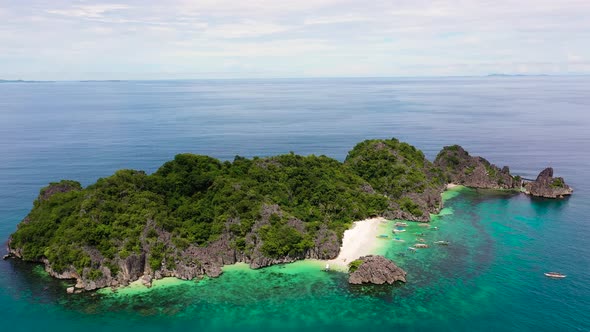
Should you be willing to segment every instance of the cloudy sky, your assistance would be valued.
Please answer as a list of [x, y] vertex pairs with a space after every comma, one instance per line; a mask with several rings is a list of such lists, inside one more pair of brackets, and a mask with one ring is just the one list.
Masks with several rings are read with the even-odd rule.
[[444, 0], [440, 1], [410, 0], [125, 0], [99, 1], [48, 0], [0, 0], [0, 78], [20, 79], [149, 79], [255, 77], [323, 77], [484, 75], [490, 73], [509, 73], [590, 74], [590, 0]]

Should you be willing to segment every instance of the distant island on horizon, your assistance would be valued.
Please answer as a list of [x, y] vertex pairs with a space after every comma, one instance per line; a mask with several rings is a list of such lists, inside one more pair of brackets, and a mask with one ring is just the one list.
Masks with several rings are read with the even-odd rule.
[[15, 79], [0, 79], [0, 83], [52, 83], [67, 82], [90, 83], [102, 82], [107, 83], [140, 82], [175, 81], [187, 81], [210, 80], [264, 80], [287, 80], [340, 79], [423, 79], [476, 78], [499, 77], [549, 77], [572, 76], [590, 76], [590, 73], [568, 74], [520, 74], [498, 73], [489, 73], [491, 74], [473, 75], [457, 75], [435, 76], [400, 76], [352, 77], [332, 77], [328, 76], [324, 77], [212, 77], [190, 78], [165, 78], [143, 79], [95, 79], [37, 80]]
[[54, 83], [57, 81], [45, 80], [22, 80], [20, 79], [16, 80], [12, 80], [0, 79], [0, 83]]
[[488, 74], [487, 77], [539, 77], [554, 76], [556, 75], [542, 74], [515, 74], [495, 73], [490, 73], [492, 74]]

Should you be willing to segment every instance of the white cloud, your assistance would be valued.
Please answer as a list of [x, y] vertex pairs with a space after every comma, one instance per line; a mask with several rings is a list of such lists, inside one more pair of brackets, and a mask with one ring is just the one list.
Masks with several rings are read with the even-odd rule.
[[100, 5], [84, 5], [74, 6], [69, 8], [63, 9], [51, 9], [47, 10], [48, 13], [58, 15], [79, 18], [88, 18], [92, 19], [101, 18], [107, 13], [112, 12], [128, 9], [131, 7], [130, 6], [121, 4], [102, 4]]
[[234, 43], [222, 42], [197, 42], [201, 47], [196, 50], [190, 45], [183, 50], [174, 50], [163, 53], [171, 57], [230, 57], [234, 58], [247, 57], [283, 57], [298, 56], [333, 50], [333, 48], [324, 41], [315, 39], [292, 39], [290, 40], [284, 40], [260, 42], [238, 42]]
[[118, 68], [138, 71], [156, 68], [174, 68], [180, 72], [210, 67], [212, 71], [243, 70], [278, 72], [292, 67], [303, 75], [378, 75], [479, 74], [493, 71], [498, 72], [548, 70], [586, 70], [590, 53], [590, 0], [482, 0], [474, 1], [452, 0], [373, 0], [360, 2], [356, 0], [305, 0], [293, 1], [259, 0], [242, 1], [230, 0], [92, 0], [55, 0], [50, 2], [41, 0], [25, 0], [32, 2], [30, 7], [3, 1], [0, 11], [0, 51], [6, 61], [0, 62], [0, 71], [4, 75], [32, 69], [24, 65], [20, 68], [13, 63], [35, 63], [44, 68], [63, 67], [65, 62], [82, 64], [89, 67], [88, 72], [96, 72], [103, 68]]
[[265, 22], [260, 22], [248, 20], [239, 23], [231, 24], [224, 24], [208, 27], [205, 31], [205, 36], [213, 38], [239, 38], [258, 37], [278, 33], [286, 31], [292, 28], [291, 26], [277, 24]]
[[304, 25], [312, 25], [331, 24], [335, 24], [348, 23], [357, 22], [370, 21], [371, 19], [367, 17], [353, 14], [345, 14], [347, 15], [333, 16], [327, 16], [308, 18], [304, 20]]

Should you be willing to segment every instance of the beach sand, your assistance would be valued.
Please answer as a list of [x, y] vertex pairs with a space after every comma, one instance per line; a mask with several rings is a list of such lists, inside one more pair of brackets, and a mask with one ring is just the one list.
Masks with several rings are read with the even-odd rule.
[[446, 189], [450, 189], [460, 186], [458, 185], [453, 183], [449, 183], [446, 185]]
[[355, 222], [349, 230], [345, 231], [340, 252], [337, 258], [323, 262], [330, 265], [330, 268], [342, 269], [347, 270], [349, 263], [364, 255], [375, 254], [384, 242], [376, 237], [381, 234], [387, 233], [387, 229], [388, 221], [383, 218], [373, 218]]

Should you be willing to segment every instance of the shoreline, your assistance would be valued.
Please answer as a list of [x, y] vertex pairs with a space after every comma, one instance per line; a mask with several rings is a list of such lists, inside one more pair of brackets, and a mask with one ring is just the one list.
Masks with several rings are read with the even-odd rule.
[[[348, 272], [348, 264], [353, 261], [363, 256], [370, 255], [379, 255], [384, 247], [390, 242], [379, 239], [377, 235], [384, 234], [391, 235], [389, 231], [393, 221], [380, 217], [376, 217], [353, 222], [352, 226], [344, 232], [343, 238], [338, 256], [334, 259], [326, 260], [306, 259], [285, 264], [301, 264], [310, 263], [321, 270], [325, 269], [328, 263], [331, 270], [341, 272]], [[195, 279], [187, 281], [173, 277], [167, 277], [162, 279], [154, 280], [154, 283], [150, 288], [141, 283], [141, 279], [132, 282], [128, 285], [119, 287], [115, 289], [108, 287], [99, 289], [98, 292], [105, 294], [112, 293], [117, 293], [129, 295], [147, 291], [153, 287], [161, 287], [182, 285], [187, 282], [194, 282]], [[451, 198], [459, 194], [457, 190], [464, 187], [461, 185], [450, 183], [446, 187], [442, 194], [443, 201]], [[250, 271], [252, 270], [247, 263], [239, 262], [231, 265], [226, 265], [222, 268], [224, 271], [232, 271], [244, 269]], [[433, 216], [453, 214], [452, 210], [447, 212], [443, 207], [439, 213]]]
[[[348, 272], [348, 264], [353, 261], [363, 256], [370, 255], [380, 255], [382, 250], [389, 242], [378, 238], [379, 235], [384, 234], [390, 235], [390, 227], [394, 222], [382, 217], [374, 217], [353, 222], [351, 228], [347, 229], [344, 233], [338, 256], [336, 258], [328, 260], [306, 259], [286, 264], [302, 263], [305, 262], [311, 263], [323, 270], [329, 265], [330, 270], [341, 272]], [[187, 282], [194, 282], [196, 279], [188, 280], [184, 280], [174, 277], [167, 277], [160, 279], [154, 279], [151, 286], [144, 285], [141, 278], [131, 282], [127, 285], [114, 288], [110, 287], [99, 288], [97, 291], [104, 294], [113, 293], [119, 293], [129, 295], [135, 293], [140, 293], [148, 290], [155, 286], [158, 287], [175, 286], [183, 284]], [[452, 183], [448, 183], [442, 194], [443, 201], [459, 194], [456, 190], [460, 189], [464, 186]], [[234, 264], [226, 265], [222, 268], [224, 271], [241, 269], [252, 270], [247, 263], [238, 262]], [[451, 194], [450, 197], [445, 197], [444, 193]], [[452, 214], [452, 212], [444, 214]]]
[[348, 264], [353, 261], [363, 256], [372, 254], [376, 254], [379, 249], [381, 242], [377, 237], [381, 234], [388, 234], [387, 229], [389, 221], [382, 217], [377, 217], [354, 222], [352, 227], [344, 232], [342, 243], [339, 254], [336, 258], [329, 260], [320, 260], [325, 266], [329, 265], [330, 269], [332, 269], [348, 271]]
[[[378, 239], [377, 236], [381, 234], [387, 233], [390, 221], [382, 217], [376, 217], [353, 222], [353, 226], [344, 232], [342, 243], [339, 254], [336, 258], [329, 260], [306, 259], [290, 263], [286, 263], [287, 265], [298, 264], [311, 264], [314, 270], [317, 268], [321, 270], [325, 269], [326, 264], [330, 264], [330, 270], [342, 272], [348, 272], [348, 264], [353, 261], [363, 256], [379, 254], [380, 249], [389, 242]], [[131, 295], [141, 293], [148, 291], [152, 288], [157, 288], [182, 285], [196, 280], [184, 280], [173, 277], [167, 277], [160, 279], [154, 279], [151, 287], [146, 286], [141, 282], [141, 278], [130, 283], [129, 285], [116, 287], [115, 289], [108, 287], [98, 289], [97, 292], [104, 294], [110, 294]], [[234, 264], [226, 265], [222, 268], [224, 272], [241, 270], [254, 271], [247, 263], [239, 262]], [[272, 268], [272, 266], [268, 266], [267, 268]]]

